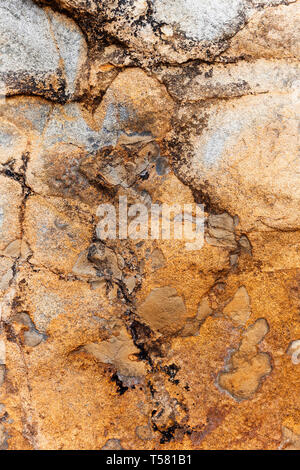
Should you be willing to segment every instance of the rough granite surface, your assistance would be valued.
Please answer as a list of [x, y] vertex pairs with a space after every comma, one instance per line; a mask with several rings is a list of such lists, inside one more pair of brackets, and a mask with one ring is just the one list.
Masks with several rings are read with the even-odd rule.
[[[300, 450], [300, 151], [299, 128], [300, 100], [300, 0], [0, 0], [0, 449], [18, 450], [57, 449], [192, 449], [289, 449]], [[128, 204], [204, 204], [204, 247], [189, 252], [181, 240], [124, 238], [102, 241], [97, 230], [99, 204], [118, 204], [120, 197], [127, 197]]]

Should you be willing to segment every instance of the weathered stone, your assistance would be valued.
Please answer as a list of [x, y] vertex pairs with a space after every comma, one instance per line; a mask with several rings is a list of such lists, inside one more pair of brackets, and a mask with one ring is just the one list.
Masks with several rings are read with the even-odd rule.
[[6, 95], [23, 94], [35, 94], [54, 99], [65, 100], [70, 96], [74, 96], [76, 89], [76, 80], [78, 76], [80, 67], [83, 63], [85, 52], [85, 41], [78, 27], [70, 20], [56, 13], [38, 8], [31, 0], [17, 0], [9, 1], [3, 0], [0, 7], [1, 11], [1, 18], [0, 27], [2, 40], [1, 47], [0, 80], [4, 83]]
[[296, 365], [300, 363], [300, 340], [295, 340], [297, 341], [293, 341], [290, 345], [287, 352], [290, 356], [291, 355], [292, 362], [295, 366]]
[[106, 92], [104, 97], [94, 116], [98, 123], [108, 134], [111, 130], [113, 125], [117, 138], [126, 138], [129, 140], [121, 142], [129, 143], [146, 139], [150, 137], [162, 138], [170, 128], [170, 121], [174, 106], [164, 86], [140, 69], [136, 68], [130, 68], [120, 73]]
[[[297, 90], [292, 93], [270, 94], [263, 96], [244, 97], [238, 100], [218, 104], [202, 109], [199, 114], [208, 121], [202, 133], [189, 136], [193, 150], [186, 150], [190, 155], [189, 161], [183, 160], [180, 172], [185, 181], [191, 180], [194, 187], [200, 187], [214, 205], [223, 209], [227, 208], [228, 212], [239, 216], [241, 230], [259, 229], [295, 229], [299, 227], [299, 198], [298, 169], [299, 165], [298, 150], [297, 114], [299, 107], [299, 102]], [[251, 194], [251, 204], [247, 203]], [[273, 146], [276, 139], [276, 147]]]
[[156, 270], [161, 268], [165, 266], [165, 258], [161, 250], [157, 248], [153, 250], [153, 251], [151, 254], [151, 261], [153, 270]]
[[21, 237], [21, 230], [20, 221], [22, 197], [22, 188], [20, 184], [12, 179], [11, 179], [0, 174], [0, 252], [4, 251], [10, 243]]
[[[300, 296], [299, 141], [298, 137], [299, 87], [299, 0], [219, 0], [202, 2], [189, 0], [102, 0], [2, 0], [0, 8], [0, 403], [0, 449], [23, 450], [70, 449], [117, 450], [246, 449], [299, 449], [300, 424], [299, 403], [299, 316]], [[195, 224], [196, 203], [204, 206], [199, 244], [195, 246], [177, 237], [153, 236], [144, 219], [137, 233], [132, 205], [150, 213], [151, 204], [168, 206], [159, 221], [166, 236], [169, 205], [172, 224], [178, 229], [181, 210], [187, 205], [188, 220]], [[127, 235], [101, 239], [101, 203], [112, 204], [118, 216], [120, 197], [126, 198], [130, 210]]]
[[138, 357], [139, 350], [134, 345], [131, 338], [123, 327], [118, 333], [117, 336], [114, 336], [108, 340], [101, 343], [90, 343], [85, 345], [82, 349], [86, 353], [90, 354], [99, 361], [106, 364], [111, 364], [117, 371], [120, 376], [125, 377], [144, 377], [146, 370], [144, 363], [139, 360]]
[[101, 449], [102, 450], [124, 450], [121, 444], [119, 439], [109, 439]]
[[62, 273], [71, 273], [79, 255], [82, 251], [89, 246], [92, 236], [91, 215], [87, 207], [71, 201], [65, 201], [60, 198], [50, 198], [46, 199], [39, 196], [32, 196], [27, 200], [24, 224], [24, 235], [33, 253], [31, 260], [32, 263]]
[[235, 63], [223, 64], [206, 64], [196, 65], [193, 63], [179, 67], [168, 67], [158, 68], [156, 72], [158, 76], [163, 82], [172, 96], [176, 99], [182, 102], [192, 102], [215, 98], [239, 97], [239, 96], [260, 94], [270, 92], [279, 92], [283, 89], [292, 89], [297, 86], [299, 74], [299, 64], [293, 61], [279, 60], [271, 62], [264, 59], [258, 59], [252, 62], [239, 61]]
[[0, 293], [5, 291], [8, 289], [11, 279], [12, 281], [13, 275], [13, 267], [14, 261], [9, 258], [4, 257], [0, 257]]
[[5, 366], [6, 365], [0, 364], [0, 386], [2, 386], [4, 382], [5, 378]]
[[300, 435], [296, 433], [292, 430], [287, 427], [283, 426], [282, 431], [282, 442], [280, 446], [280, 450], [300, 450]]
[[287, 5], [280, 5], [275, 8], [269, 8], [257, 12], [250, 20], [245, 27], [240, 31], [230, 40], [229, 47], [222, 55], [221, 57], [227, 60], [235, 59], [239, 57], [256, 58], [264, 57], [269, 59], [286, 58], [299, 58], [300, 54], [299, 43], [299, 37], [300, 33], [298, 20], [300, 5], [298, 0]]
[[[153, 0], [150, 10], [146, 1], [136, 0], [130, 3], [108, 4], [103, 5], [103, 12], [109, 21], [104, 27], [104, 30], [113, 35], [134, 50], [135, 55], [164, 61], [181, 63], [191, 59], [199, 58], [208, 60], [212, 60], [228, 47], [228, 39], [238, 33], [259, 7], [266, 7], [278, 5], [283, 1], [271, 1], [267, 0], [258, 2], [249, 0], [233, 0], [225, 4], [223, 0], [206, 3], [196, 3], [191, 0]], [[149, 19], [145, 22], [146, 14]]]
[[267, 353], [257, 352], [257, 346], [268, 332], [269, 328], [265, 319], [258, 319], [256, 323], [248, 328], [244, 334], [238, 351], [233, 353], [229, 366], [229, 370], [220, 374], [218, 381], [219, 385], [237, 399], [248, 399], [254, 394], [263, 378], [272, 371], [271, 364], [269, 355]]
[[165, 334], [173, 334], [177, 332], [183, 324], [185, 318], [186, 312], [185, 306], [182, 298], [177, 293], [176, 289], [168, 286], [154, 289], [140, 306], [138, 310], [139, 314], [143, 320], [147, 322], [151, 328]]
[[208, 219], [208, 232], [206, 238], [207, 243], [211, 244], [215, 246], [222, 246], [232, 248], [236, 248], [236, 243], [234, 229], [234, 223], [232, 217], [225, 213], [218, 215], [211, 215]]
[[244, 326], [249, 318], [251, 314], [250, 298], [245, 287], [242, 286], [238, 289], [233, 298], [226, 306], [223, 311], [225, 315], [230, 317], [235, 324], [239, 326]]
[[120, 280], [122, 277], [122, 272], [119, 266], [118, 259], [117, 255], [112, 250], [108, 248], [102, 243], [93, 244], [89, 247], [88, 254], [88, 258], [91, 263], [93, 263], [96, 268], [99, 277], [104, 277], [110, 279]]

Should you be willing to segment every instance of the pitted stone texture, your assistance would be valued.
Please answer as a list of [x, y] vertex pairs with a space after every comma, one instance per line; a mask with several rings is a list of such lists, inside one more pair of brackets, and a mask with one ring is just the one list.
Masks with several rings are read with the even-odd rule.
[[32, 153], [28, 164], [27, 179], [27, 183], [34, 191], [45, 196], [60, 196], [79, 200], [90, 205], [95, 205], [99, 204], [101, 197], [95, 187], [90, 184], [84, 174], [80, 171], [80, 167], [86, 156], [86, 148], [75, 145], [61, 142], [48, 147], [47, 144], [42, 144], [38, 148], [36, 152]]
[[[80, 95], [80, 101], [61, 105], [35, 97], [12, 97], [0, 102], [0, 196], [4, 189], [9, 218], [0, 237], [6, 237], [0, 248], [0, 422], [0, 447], [14, 449], [271, 449], [299, 447], [299, 265], [299, 179], [297, 147], [297, 77], [296, 54], [297, 25], [293, 16], [298, 2], [276, 7], [281, 1], [265, 2], [261, 0], [204, 1], [130, 0], [126, 1], [54, 0], [50, 5], [76, 19], [89, 41], [89, 64], [84, 69], [83, 93], [77, 87], [78, 69], [83, 62], [81, 35], [70, 19], [49, 9], [48, 0], [35, 2], [48, 8], [37, 10], [48, 18], [50, 40], [55, 42], [54, 66], [41, 88], [27, 91], [63, 101]], [[188, 251], [181, 240], [97, 240], [97, 204], [110, 201], [117, 209], [119, 195], [127, 196], [129, 203], [189, 204], [206, 202], [204, 246], [200, 250]], [[182, 61], [196, 58], [219, 62], [211, 65], [193, 60], [179, 66]], [[43, 30], [37, 28], [42, 40], [30, 46], [35, 52], [43, 41]], [[22, 27], [34, 17], [20, 19]]]
[[1, 51], [0, 74], [0, 79], [4, 83], [6, 95], [21, 94], [35, 94], [44, 96], [48, 98], [64, 100], [74, 95], [80, 67], [84, 61], [85, 51], [85, 41], [79, 29], [72, 21], [57, 14], [48, 13], [36, 5], [30, 0], [2, 0], [0, 8]]
[[[132, 185], [147, 168], [159, 158], [159, 146], [153, 141], [162, 139], [170, 129], [174, 105], [164, 86], [138, 68], [130, 68], [119, 74], [107, 91], [101, 103], [93, 113], [77, 103], [54, 106], [46, 124], [42, 136], [33, 139], [36, 146], [31, 154], [26, 175], [28, 184], [32, 189], [40, 194], [52, 196], [60, 196], [81, 200], [91, 206], [97, 206], [105, 196], [99, 189], [99, 184], [111, 187], [119, 185], [126, 188]], [[157, 171], [163, 174], [166, 170], [166, 160], [162, 159], [157, 163]]]
[[[120, 340], [126, 335], [127, 345], [132, 345], [129, 354], [137, 352], [128, 333], [123, 331], [119, 317], [122, 307], [115, 302], [114, 308], [109, 304], [105, 291], [100, 287], [96, 289], [86, 283], [75, 281], [64, 281], [57, 276], [41, 269], [34, 273], [28, 266], [19, 275], [18, 281], [20, 288], [18, 292], [19, 302], [11, 319], [11, 331], [19, 345], [6, 341], [6, 377], [1, 393], [10, 419], [6, 420], [5, 429], [9, 436], [9, 447], [19, 449], [43, 448], [48, 449], [98, 449], [104, 446], [108, 439], [106, 435], [108, 428], [113, 436], [118, 436], [131, 449], [146, 448], [135, 434], [135, 426], [146, 426], [149, 418], [137, 411], [139, 402], [147, 402], [147, 396], [142, 385], [121, 395], [113, 378], [115, 371], [114, 366], [102, 363], [90, 354], [79, 351], [86, 344], [105, 342], [120, 332]], [[27, 325], [32, 328], [32, 322], [39, 332], [44, 334], [43, 339], [39, 344], [33, 343], [33, 339], [24, 333], [24, 309], [31, 312], [31, 320], [27, 320]], [[26, 353], [26, 376], [30, 384], [30, 401], [28, 394], [28, 384], [24, 377], [23, 353]], [[136, 357], [127, 358], [125, 353], [126, 360], [133, 364], [140, 364]], [[18, 393], [9, 386], [13, 382], [18, 388]], [[119, 365], [123, 359], [116, 355]]]
[[[42, 333], [51, 335], [52, 328], [56, 328], [56, 319], [59, 322], [72, 316], [77, 317], [86, 316], [87, 323], [92, 322], [94, 328], [102, 326], [109, 328], [109, 323], [113, 310], [109, 302], [102, 285], [93, 286], [85, 282], [72, 280], [63, 280], [58, 275], [51, 273], [51, 271], [40, 268], [37, 272], [32, 272], [24, 267], [18, 276], [18, 281], [22, 281], [19, 285], [19, 292], [20, 303], [14, 313], [31, 312], [31, 318], [37, 330]], [[75, 341], [76, 336], [75, 330], [69, 333]], [[94, 336], [89, 336], [89, 342], [93, 341]], [[116, 321], [112, 317], [112, 325]], [[76, 328], [80, 328], [79, 323]], [[75, 348], [81, 344], [77, 344]]]
[[[289, 49], [295, 50], [297, 41], [296, 25], [297, 10], [292, 8], [295, 0], [226, 0], [196, 2], [192, 0], [133, 0], [124, 2], [120, 0], [100, 2], [91, 1], [57, 0], [56, 4], [70, 12], [86, 31], [92, 45], [97, 47], [97, 39], [101, 42], [102, 35], [108, 33], [126, 45], [131, 58], [144, 63], [149, 63], [162, 61], [166, 63], [182, 63], [191, 59], [203, 59], [212, 61], [228, 48], [231, 38], [240, 33], [242, 39], [237, 41], [242, 53], [244, 45], [246, 54], [251, 42], [257, 42], [250, 27], [249, 39], [243, 40], [243, 29], [249, 20], [259, 21], [259, 14], [263, 19], [260, 28], [261, 44], [257, 46], [261, 51], [261, 57], [268, 56], [268, 42], [262, 38], [267, 34], [266, 30], [274, 28], [274, 34], [271, 34], [271, 50], [282, 50], [285, 57], [289, 56]], [[277, 28], [273, 25], [277, 19], [288, 27]], [[289, 18], [295, 27], [290, 29]], [[266, 20], [267, 28], [263, 27]], [[47, 4], [46, 0], [41, 2]]]

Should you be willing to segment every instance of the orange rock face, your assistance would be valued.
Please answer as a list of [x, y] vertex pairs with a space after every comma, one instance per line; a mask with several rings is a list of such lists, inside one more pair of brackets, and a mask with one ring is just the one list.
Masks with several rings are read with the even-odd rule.
[[[299, 1], [218, 0], [206, 6], [191, 0], [162, 0], [125, 2], [2, 0], [0, 10], [0, 449], [18, 450], [56, 449], [161, 450], [233, 449], [300, 450], [300, 284], [299, 33]], [[16, 34], [18, 47], [9, 45]]]

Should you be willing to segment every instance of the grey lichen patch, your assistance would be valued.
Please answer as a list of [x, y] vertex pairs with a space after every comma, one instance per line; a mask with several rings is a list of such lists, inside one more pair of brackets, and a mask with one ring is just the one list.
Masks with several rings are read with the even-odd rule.
[[245, 331], [242, 337], [239, 349], [231, 354], [230, 358], [225, 370], [218, 375], [217, 385], [223, 390], [227, 391], [231, 396], [237, 400], [251, 399], [257, 391], [263, 379], [272, 371], [270, 355], [267, 353], [259, 351], [258, 346], [270, 329], [267, 322], [264, 318], [258, 320]]

